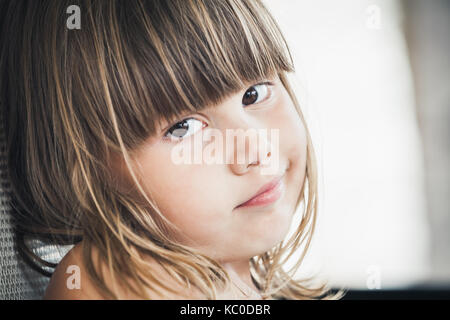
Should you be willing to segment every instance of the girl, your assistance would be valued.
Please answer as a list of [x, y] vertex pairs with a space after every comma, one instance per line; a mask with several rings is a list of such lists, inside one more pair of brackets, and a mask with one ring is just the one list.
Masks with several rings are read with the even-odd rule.
[[[293, 277], [306, 252], [314, 230], [317, 206], [317, 176], [314, 152], [308, 131], [296, 99], [288, 83], [287, 74], [294, 70], [286, 43], [276, 23], [260, 1], [251, 0], [89, 1], [11, 1], [4, 10], [0, 67], [2, 76], [0, 86], [7, 140], [9, 175], [12, 186], [18, 238], [23, 252], [37, 263], [42, 261], [25, 247], [25, 238], [31, 236], [54, 243], [75, 245], [56, 267], [44, 297], [50, 299], [297, 299], [331, 297], [325, 285], [314, 287]], [[257, 144], [245, 140], [244, 146], [234, 145], [222, 163], [174, 163], [175, 147], [186, 146], [209, 129], [224, 133], [228, 130], [273, 129], [277, 134]], [[66, 10], [71, 4], [79, 7], [79, 28], [68, 28], [67, 19], [77, 19]], [[300, 248], [303, 254], [288, 272], [282, 266]], [[295, 213], [303, 216], [293, 235], [286, 238]], [[68, 269], [81, 277], [75, 287], [67, 286]], [[263, 168], [275, 163], [271, 174], [263, 174]], [[243, 153], [247, 156], [244, 162], [235, 160]]]

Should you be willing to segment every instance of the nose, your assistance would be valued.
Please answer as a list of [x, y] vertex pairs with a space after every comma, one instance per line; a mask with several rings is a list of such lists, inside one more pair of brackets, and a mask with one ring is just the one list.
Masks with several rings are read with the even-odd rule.
[[266, 129], [259, 129], [251, 128], [243, 129], [242, 128], [235, 130], [230, 130], [227, 134], [226, 140], [227, 148], [231, 149], [230, 156], [227, 162], [232, 172], [237, 175], [243, 175], [252, 170], [253, 169], [259, 169], [262, 167], [268, 166], [273, 152], [271, 144], [267, 137], [268, 134]]

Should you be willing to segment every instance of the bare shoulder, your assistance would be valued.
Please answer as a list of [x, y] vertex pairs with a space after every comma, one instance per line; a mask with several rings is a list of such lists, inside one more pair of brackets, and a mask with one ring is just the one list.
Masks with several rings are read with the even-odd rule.
[[[51, 278], [48, 286], [45, 292], [44, 299], [55, 300], [102, 300], [107, 298], [102, 295], [100, 291], [89, 277], [82, 259], [82, 244], [80, 242], [69, 251], [60, 262], [56, 268]], [[148, 290], [146, 292], [148, 299], [156, 300], [165, 299], [202, 299], [201, 294], [191, 288], [187, 288], [182, 286], [174, 279], [156, 262], [150, 262], [152, 271], [155, 277], [176, 291], [176, 293], [168, 292], [158, 293]], [[115, 292], [120, 299], [133, 300], [142, 298], [117, 283], [115, 287]], [[105, 265], [97, 265], [97, 259], [93, 259], [94, 267], [102, 273], [106, 282], [111, 285], [113, 281]], [[92, 257], [96, 255], [96, 248], [93, 249]], [[79, 282], [77, 287], [76, 278], [75, 277], [77, 273]]]
[[44, 299], [57, 300], [76, 300], [99, 299], [105, 299], [95, 287], [90, 279], [87, 275], [85, 266], [82, 259], [82, 247], [81, 242], [73, 247], [63, 258], [56, 267], [45, 292]]

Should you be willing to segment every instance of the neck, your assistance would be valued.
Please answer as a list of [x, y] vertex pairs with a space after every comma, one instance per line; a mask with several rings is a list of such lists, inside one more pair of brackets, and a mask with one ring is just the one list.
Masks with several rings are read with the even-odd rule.
[[236, 261], [228, 262], [223, 264], [224, 268], [229, 272], [232, 280], [235, 284], [237, 286], [242, 290], [246, 292], [251, 292], [259, 294], [259, 290], [257, 288], [254, 284], [251, 277], [249, 261]]

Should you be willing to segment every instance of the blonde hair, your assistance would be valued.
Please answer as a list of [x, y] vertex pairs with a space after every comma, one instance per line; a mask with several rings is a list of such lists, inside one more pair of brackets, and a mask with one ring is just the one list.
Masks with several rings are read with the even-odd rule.
[[[25, 247], [24, 237], [31, 236], [59, 244], [77, 243], [83, 238], [83, 257], [90, 277], [107, 298], [118, 298], [115, 291], [107, 286], [102, 274], [95, 268], [90, 258], [93, 247], [98, 249], [99, 257], [108, 267], [113, 279], [124, 282], [123, 275], [135, 281], [136, 286], [123, 282], [133, 292], [144, 298], [147, 288], [160, 293], [174, 290], [153, 275], [151, 267], [141, 254], [150, 256], [183, 285], [196, 287], [208, 299], [216, 299], [218, 290], [230, 284], [229, 274], [216, 261], [174, 241], [170, 235], [179, 232], [164, 216], [141, 187], [131, 165], [133, 151], [155, 132], [158, 122], [164, 119], [170, 121], [187, 111], [194, 112], [216, 104], [246, 84], [278, 74], [306, 127], [298, 102], [285, 76], [294, 69], [288, 47], [275, 21], [260, 1], [223, 0], [123, 1], [24, 1], [12, 1], [4, 15], [0, 63], [1, 71], [0, 96], [4, 107], [9, 173], [16, 213], [16, 229], [23, 252], [36, 262], [43, 262]], [[252, 275], [264, 298], [304, 299], [330, 297], [326, 285], [311, 287], [308, 282], [293, 279], [309, 246], [316, 222], [317, 202], [317, 170], [313, 146], [307, 129], [307, 154], [306, 179], [296, 206], [305, 203], [300, 223], [293, 235], [269, 251], [250, 259]], [[122, 157], [135, 183], [135, 187], [151, 206], [144, 206], [131, 194], [120, 192], [109, 164], [116, 154]], [[81, 8], [81, 30], [66, 29], [66, 7], [76, 4]], [[281, 267], [300, 248], [303, 254], [288, 272]]]

